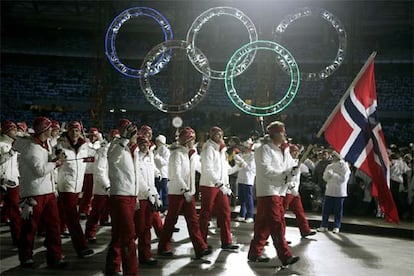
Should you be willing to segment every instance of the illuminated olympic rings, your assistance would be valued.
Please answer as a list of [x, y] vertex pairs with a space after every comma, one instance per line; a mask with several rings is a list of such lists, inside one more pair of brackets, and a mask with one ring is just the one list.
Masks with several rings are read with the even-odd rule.
[[[123, 11], [116, 17], [114, 19], [107, 30], [105, 38], [105, 52], [108, 59], [115, 69], [119, 71], [123, 75], [134, 78], [140, 78], [142, 74], [140, 70], [128, 67], [128, 66], [121, 62], [117, 54], [115, 44], [116, 37], [122, 25], [127, 21], [135, 17], [146, 16], [155, 20], [161, 27], [164, 37], [164, 42], [173, 39], [173, 34], [171, 26], [167, 19], [160, 13], [152, 8], [144, 7], [134, 7]], [[158, 73], [162, 68], [161, 64], [165, 65], [169, 60], [171, 55], [168, 53], [163, 55], [154, 63], [153, 68], [157, 70], [151, 70], [152, 74]]]
[[[168, 40], [170, 41], [163, 42], [154, 47], [146, 56], [143, 61], [141, 69], [143, 73], [139, 81], [142, 90], [150, 103], [159, 110], [168, 113], [181, 113], [191, 109], [203, 99], [208, 89], [211, 80], [208, 60], [202, 52], [197, 47], [192, 47], [187, 41], [181, 40]], [[178, 105], [167, 104], [161, 101], [154, 93], [151, 87], [149, 77], [159, 71], [158, 68], [155, 68], [151, 65], [158, 60], [158, 58], [166, 52], [175, 48], [187, 50], [187, 56], [193, 60], [202, 71], [202, 79], [200, 87], [194, 96], [188, 101]], [[162, 69], [166, 64], [159, 64]]]
[[[235, 106], [247, 114], [258, 116], [270, 116], [279, 113], [289, 105], [295, 97], [299, 87], [300, 81], [300, 72], [295, 60], [289, 51], [288, 51], [283, 47], [275, 42], [259, 40], [247, 44], [243, 46], [234, 53], [227, 64], [225, 72], [225, 87], [228, 96]], [[243, 58], [243, 57], [251, 52], [258, 50], [270, 50], [276, 53], [278, 57], [283, 61], [285, 67], [288, 68], [291, 78], [290, 85], [284, 97], [275, 104], [265, 107], [258, 107], [248, 104], [240, 98], [234, 86], [234, 75], [233, 73], [237, 67], [237, 65]]]
[[[193, 22], [187, 33], [187, 37], [186, 40], [190, 43], [192, 47], [195, 47], [195, 40], [198, 33], [204, 24], [212, 18], [217, 16], [228, 15], [234, 17], [243, 23], [248, 32], [250, 42], [257, 41], [258, 37], [256, 29], [252, 21], [241, 11], [235, 8], [229, 7], [215, 7], [205, 11], [196, 18]], [[235, 76], [239, 75], [244, 72], [247, 68], [253, 61], [256, 53], [256, 50], [244, 57], [243, 61], [239, 64], [235, 70]], [[211, 78], [216, 79], [224, 79], [225, 71], [216, 70], [210, 69], [211, 73]], [[190, 58], [191, 62], [199, 72], [204, 74], [202, 68], [198, 67], [198, 64]]]
[[[287, 15], [275, 29], [274, 33], [276, 42], [280, 43], [282, 35], [291, 23], [301, 18], [306, 17], [319, 17], [324, 20], [331, 24], [336, 31], [338, 35], [338, 40], [339, 46], [336, 57], [332, 63], [319, 72], [311, 73], [301, 72], [301, 79], [307, 81], [312, 81], [317, 80], [324, 79], [328, 77], [337, 70], [344, 60], [347, 46], [347, 38], [345, 29], [338, 18], [337, 18], [330, 12], [323, 9], [313, 9], [305, 7], [298, 10], [295, 13]], [[287, 73], [287, 67], [282, 65], [282, 67]]]

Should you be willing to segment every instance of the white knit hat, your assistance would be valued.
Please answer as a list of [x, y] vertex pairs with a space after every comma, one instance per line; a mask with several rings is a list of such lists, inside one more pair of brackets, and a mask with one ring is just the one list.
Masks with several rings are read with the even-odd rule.
[[166, 144], [166, 137], [163, 135], [158, 135], [155, 139], [155, 141], [158, 141], [162, 143], [162, 144]]

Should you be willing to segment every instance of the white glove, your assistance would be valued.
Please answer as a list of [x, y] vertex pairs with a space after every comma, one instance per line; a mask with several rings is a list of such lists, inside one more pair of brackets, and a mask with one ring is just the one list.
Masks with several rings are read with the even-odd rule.
[[226, 195], [231, 195], [232, 193], [231, 189], [227, 187], [227, 186], [222, 183], [220, 183], [220, 182], [216, 184], [216, 188], [217, 186], [223, 194]]
[[162, 206], [163, 205], [159, 195], [157, 194], [153, 197], [155, 197], [155, 207], [159, 210]]
[[154, 194], [148, 196], [148, 200], [152, 206], [153, 204], [154, 206], [155, 202], [156, 195]]
[[193, 197], [189, 191], [185, 191], [183, 194], [184, 197], [187, 203], [188, 201], [188, 203], [192, 202]]
[[26, 198], [20, 203], [21, 211], [21, 216], [23, 220], [28, 220], [33, 213], [33, 206], [37, 206], [37, 202], [32, 198]]
[[136, 200], [135, 211], [139, 210], [140, 208], [140, 203], [138, 197]]

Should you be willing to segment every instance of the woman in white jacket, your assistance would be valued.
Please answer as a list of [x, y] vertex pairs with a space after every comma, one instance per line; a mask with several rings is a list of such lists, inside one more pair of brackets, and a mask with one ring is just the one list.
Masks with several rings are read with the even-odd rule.
[[343, 214], [343, 204], [344, 200], [347, 195], [347, 185], [350, 175], [350, 169], [348, 165], [340, 156], [337, 152], [332, 152], [333, 159], [333, 163], [329, 164], [326, 168], [323, 174], [323, 179], [327, 182], [322, 212], [322, 221], [320, 226], [317, 230], [320, 232], [326, 232], [328, 229], [328, 225], [329, 215], [332, 214], [334, 215], [334, 224], [333, 233], [339, 233], [342, 218]]
[[181, 130], [178, 139], [178, 144], [174, 144], [170, 149], [171, 153], [169, 160], [169, 190], [168, 199], [170, 203], [158, 247], [158, 253], [163, 256], [172, 256], [171, 245], [171, 238], [174, 231], [174, 227], [177, 222], [178, 216], [182, 209], [187, 223], [187, 228], [195, 251], [196, 259], [209, 254], [213, 251], [208, 247], [201, 234], [198, 223], [198, 218], [195, 207], [195, 201], [194, 197], [195, 191], [195, 172], [199, 165], [199, 160], [198, 155], [193, 149], [195, 142], [195, 131], [188, 127]]
[[82, 126], [78, 121], [73, 121], [68, 124], [66, 139], [62, 140], [57, 146], [57, 151], [64, 153], [66, 157], [65, 161], [58, 171], [58, 176], [57, 185], [59, 193], [59, 197], [58, 201], [62, 222], [66, 223], [70, 234], [73, 246], [79, 258], [86, 258], [93, 255], [94, 251], [88, 247], [85, 235], [80, 224], [80, 215], [78, 211], [78, 204], [79, 194], [82, 190], [86, 165], [85, 161], [89, 161], [87, 145], [85, 140], [82, 136]]

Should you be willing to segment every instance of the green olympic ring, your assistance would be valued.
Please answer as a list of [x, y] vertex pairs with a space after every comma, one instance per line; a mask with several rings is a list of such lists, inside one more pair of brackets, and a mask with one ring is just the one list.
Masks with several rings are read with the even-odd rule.
[[[272, 41], [258, 40], [246, 44], [237, 50], [235, 52], [227, 63], [225, 71], [225, 87], [228, 96], [235, 106], [244, 112], [251, 115], [258, 116], [268, 116], [276, 114], [280, 112], [288, 106], [292, 102], [298, 91], [300, 83], [300, 74], [298, 66], [292, 54], [286, 49], [280, 45]], [[251, 52], [258, 50], [269, 50], [275, 52], [278, 57], [278, 62], [283, 64], [287, 68], [291, 78], [289, 87], [283, 98], [276, 103], [272, 105], [264, 107], [259, 107], [248, 104], [240, 98], [234, 86], [234, 73], [236, 70], [238, 65], [243, 59], [247, 55]]]

